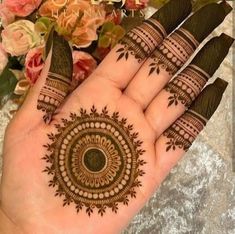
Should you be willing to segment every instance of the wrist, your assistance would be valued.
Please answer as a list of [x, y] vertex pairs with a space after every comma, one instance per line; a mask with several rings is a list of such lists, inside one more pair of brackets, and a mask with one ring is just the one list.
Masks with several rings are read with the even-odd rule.
[[1, 207], [0, 208], [0, 233], [3, 234], [13, 234], [17, 233], [22, 234], [22, 231], [20, 230], [19, 229], [9, 217], [7, 217], [7, 216], [3, 211]]

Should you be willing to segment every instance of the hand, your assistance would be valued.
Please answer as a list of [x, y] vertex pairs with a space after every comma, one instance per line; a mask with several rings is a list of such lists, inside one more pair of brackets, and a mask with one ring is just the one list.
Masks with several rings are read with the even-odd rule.
[[[171, 28], [180, 22], [189, 12], [182, 15], [170, 25], [164, 27], [159, 17], [161, 10], [154, 16], [161, 24], [154, 20], [148, 21], [138, 29], [132, 31], [115, 47], [91, 76], [61, 103], [61, 98], [67, 94], [66, 82], [71, 78], [71, 54], [65, 41], [55, 33], [51, 32], [52, 42], [42, 74], [37, 83], [31, 90], [25, 102], [8, 127], [5, 138], [3, 175], [1, 187], [1, 208], [5, 217], [23, 233], [63, 234], [84, 233], [118, 233], [129, 223], [131, 219], [143, 206], [191, 144], [216, 109], [227, 85], [225, 81], [218, 79], [200, 93], [207, 81], [213, 74], [226, 55], [233, 41], [229, 36], [225, 35], [211, 39], [185, 70], [169, 82], [172, 77], [188, 59], [199, 44], [225, 17], [224, 5], [212, 4], [214, 8], [205, 7], [192, 17], [177, 31], [167, 39], [156, 49]], [[190, 28], [201, 13], [212, 19], [215, 9], [223, 16], [200, 36]], [[216, 53], [215, 59], [208, 60], [212, 53]], [[170, 42], [174, 42], [167, 52]], [[138, 43], [132, 45], [133, 39]], [[61, 62], [68, 65], [60, 66]], [[203, 31], [203, 27], [197, 30]]]

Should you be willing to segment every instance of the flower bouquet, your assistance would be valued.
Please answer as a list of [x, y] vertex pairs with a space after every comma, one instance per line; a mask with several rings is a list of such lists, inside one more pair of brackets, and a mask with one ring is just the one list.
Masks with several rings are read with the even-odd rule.
[[[20, 105], [24, 100], [30, 87], [33, 86], [39, 77], [44, 65], [45, 59], [45, 45], [50, 31], [53, 27], [58, 34], [63, 36], [70, 44], [73, 51], [73, 78], [71, 84], [71, 90], [77, 87], [82, 81], [88, 77], [102, 60], [124, 35], [129, 30], [143, 21], [146, 16], [146, 9], [152, 7], [154, 11], [168, 1], [164, 0], [78, 0], [3, 0], [0, 6], [1, 33], [0, 54], [0, 109], [10, 98]], [[209, 1], [199, 0], [194, 2], [194, 10], [198, 9]]]

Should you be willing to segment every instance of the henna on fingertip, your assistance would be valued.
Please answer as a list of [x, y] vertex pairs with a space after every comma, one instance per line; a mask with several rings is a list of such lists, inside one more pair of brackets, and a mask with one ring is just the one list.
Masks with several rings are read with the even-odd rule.
[[190, 107], [188, 111], [187, 111], [170, 127], [163, 133], [163, 136], [167, 137], [168, 140], [166, 144], [166, 151], [175, 150], [178, 148], [187, 151], [190, 147], [197, 136], [203, 129], [207, 122], [212, 116], [218, 107], [228, 84], [227, 82], [219, 78], [217, 78], [215, 82], [206, 86], [204, 90], [200, 94]]
[[191, 0], [171, 0], [156, 12], [151, 18], [146, 20], [140, 25], [136, 27], [127, 33], [121, 40], [119, 44], [121, 47], [116, 50], [117, 56], [117, 61], [123, 59], [128, 60], [130, 56], [134, 56], [138, 63], [140, 63], [150, 55], [155, 49], [171, 31], [179, 25], [190, 13], [192, 9]]
[[164, 40], [162, 44], [155, 50], [151, 56], [152, 61], [149, 66], [149, 76], [152, 74], [159, 74], [163, 70], [167, 71], [171, 76], [175, 74], [185, 63], [194, 52], [199, 45], [218, 25], [222, 23], [226, 16], [233, 8], [228, 4], [222, 3], [219, 4], [213, 3], [207, 5], [199, 10], [186, 20], [181, 27]]
[[50, 67], [46, 79], [45, 83], [41, 89], [38, 99], [37, 105], [37, 109], [42, 111], [44, 114], [43, 118], [45, 123], [49, 124], [52, 118], [55, 111], [62, 103], [69, 92], [71, 84], [73, 69], [73, 65], [72, 54], [71, 49], [67, 41], [61, 36], [60, 36], [52, 29], [49, 35], [45, 49], [45, 52], [47, 56], [52, 49], [52, 54]]
[[171, 94], [168, 98], [168, 107], [172, 106], [176, 106], [180, 103], [186, 107], [187, 109], [199, 94], [207, 82], [209, 78], [213, 75], [220, 65], [228, 53], [230, 48], [233, 43], [234, 39], [229, 36], [225, 34], [221, 34], [221, 36], [212, 38], [199, 52], [192, 61], [190, 65], [188, 66], [165, 87], [165, 90]]

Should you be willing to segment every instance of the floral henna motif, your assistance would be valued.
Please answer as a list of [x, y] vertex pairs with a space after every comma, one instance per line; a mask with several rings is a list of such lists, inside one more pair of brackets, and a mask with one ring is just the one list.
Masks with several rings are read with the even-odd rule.
[[207, 73], [198, 67], [192, 64], [191, 64], [174, 79], [165, 87], [165, 90], [171, 94], [168, 99], [168, 106], [169, 108], [172, 104], [173, 105], [177, 106], [179, 103], [183, 104], [186, 108], [190, 106], [192, 102], [193, 102], [200, 92], [210, 77]]
[[159, 45], [166, 36], [167, 33], [163, 27], [157, 20], [153, 19], [148, 19], [141, 25], [135, 28], [126, 34], [124, 38], [120, 41], [121, 48], [119, 48], [116, 52], [119, 54], [117, 60], [118, 61], [122, 59], [128, 60], [129, 56], [131, 55], [135, 57], [138, 61], [140, 63], [148, 56], [153, 52], [157, 45]]
[[178, 30], [177, 30], [170, 36], [164, 40], [160, 47], [156, 50], [154, 52], [150, 58], [154, 61], [149, 65], [150, 69], [149, 72], [149, 76], [155, 72], [159, 74], [161, 70], [163, 70], [167, 71], [170, 75], [174, 75], [184, 64], [193, 53], [197, 47], [198, 47], [199, 43], [190, 32], [182, 28]]
[[135, 188], [142, 186], [138, 176], [142, 176], [146, 173], [139, 167], [147, 163], [139, 158], [145, 151], [141, 148], [142, 142], [138, 139], [138, 133], [133, 132], [133, 126], [127, 124], [127, 119], [120, 119], [117, 111], [110, 116], [106, 107], [99, 114], [93, 105], [90, 113], [83, 109], [80, 110], [80, 115], [72, 113], [69, 119], [62, 119], [63, 124], [56, 124], [57, 134], [49, 134], [48, 136], [51, 142], [45, 146], [47, 150], [47, 155], [43, 158], [49, 165], [44, 171], [53, 177], [49, 182], [49, 186], [56, 187], [56, 196], [60, 196], [64, 198], [63, 203], [64, 206], [74, 202], [77, 212], [85, 208], [89, 217], [93, 212], [96, 207], [101, 217], [108, 208], [117, 213], [119, 204], [128, 205], [129, 199], [137, 197]]
[[207, 120], [203, 117], [195, 112], [191, 110], [189, 110], [169, 128], [165, 131], [163, 135], [167, 137], [168, 141], [166, 144], [166, 151], [172, 150], [176, 150], [177, 148], [182, 149], [185, 151], [189, 151], [188, 150], [198, 134], [203, 129], [206, 124]]

